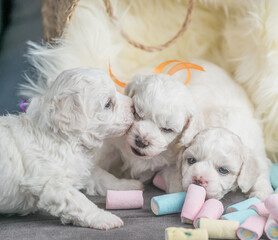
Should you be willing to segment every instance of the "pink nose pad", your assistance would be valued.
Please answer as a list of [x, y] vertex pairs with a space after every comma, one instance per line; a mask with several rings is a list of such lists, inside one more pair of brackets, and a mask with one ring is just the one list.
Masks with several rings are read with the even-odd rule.
[[192, 183], [200, 186], [205, 186], [208, 184], [208, 180], [207, 182], [201, 175], [200, 177], [194, 176], [192, 180]]

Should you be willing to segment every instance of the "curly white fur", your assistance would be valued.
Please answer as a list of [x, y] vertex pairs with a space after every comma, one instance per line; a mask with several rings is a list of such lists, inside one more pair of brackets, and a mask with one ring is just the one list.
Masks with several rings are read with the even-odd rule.
[[26, 113], [22, 113], [18, 116], [9, 115], [0, 118], [0, 214], [11, 214], [15, 213], [26, 214], [42, 209], [55, 216], [60, 217], [63, 223], [71, 223], [79, 226], [106, 229], [123, 226], [122, 220], [116, 216], [99, 208], [78, 190], [83, 189], [90, 194], [106, 194], [106, 189], [138, 189], [142, 187], [141, 183], [134, 180], [120, 180], [95, 165], [94, 161], [95, 150], [102, 145], [102, 141], [108, 137], [114, 137], [122, 135], [128, 130], [133, 121], [132, 106], [131, 99], [116, 92], [114, 85], [108, 74], [102, 70], [85, 67], [68, 70], [60, 74], [51, 87], [45, 90], [43, 94], [32, 99]]

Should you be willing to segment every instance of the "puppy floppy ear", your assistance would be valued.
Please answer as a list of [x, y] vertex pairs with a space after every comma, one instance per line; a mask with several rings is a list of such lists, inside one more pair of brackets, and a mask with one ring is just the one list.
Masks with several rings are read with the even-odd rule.
[[190, 116], [187, 121], [184, 127], [180, 138], [180, 142], [182, 146], [188, 147], [190, 143], [199, 132], [204, 129], [204, 124], [203, 117], [201, 113], [195, 113], [195, 114]]
[[61, 93], [60, 95], [56, 96], [52, 99], [51, 105], [50, 116], [50, 120], [56, 129], [61, 129], [64, 133], [68, 132], [72, 132], [76, 131], [81, 132], [85, 129], [87, 124], [86, 117], [83, 109], [83, 105], [81, 100], [79, 94], [74, 92], [68, 93]]
[[125, 94], [130, 97], [132, 98], [135, 95], [136, 89], [139, 83], [141, 83], [141, 82], [146, 80], [147, 76], [141, 75], [135, 75], [132, 80], [132, 81], [127, 84], [125, 88]]
[[256, 157], [251, 153], [250, 153], [248, 149], [244, 146], [242, 157], [243, 161], [239, 175], [237, 179], [237, 182], [239, 187], [243, 193], [247, 193], [252, 188], [255, 183], [257, 178], [258, 178], [259, 172], [258, 165], [256, 159]]
[[125, 88], [125, 94], [130, 97], [132, 98], [133, 97], [135, 93], [135, 89], [134, 85], [136, 85], [132, 82], [131, 82], [127, 84]]

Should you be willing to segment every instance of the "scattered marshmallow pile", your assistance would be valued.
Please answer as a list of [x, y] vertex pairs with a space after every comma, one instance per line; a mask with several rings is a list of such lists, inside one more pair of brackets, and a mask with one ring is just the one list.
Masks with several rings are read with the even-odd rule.
[[[224, 209], [222, 203], [215, 199], [210, 199], [205, 202], [205, 190], [201, 187], [193, 184], [189, 186], [187, 193], [178, 193], [162, 195], [152, 199], [151, 207], [154, 214], [161, 215], [181, 212], [181, 223], [193, 224], [196, 230], [180, 228], [166, 228], [166, 239], [170, 240], [175, 239], [177, 240], [182, 239], [206, 239], [210, 238], [221, 239], [225, 239], [258, 240], [262, 235], [264, 230], [269, 239], [278, 239], [278, 194], [274, 194], [268, 197], [266, 201], [262, 202], [256, 198], [251, 198], [228, 207], [225, 214], [223, 216]], [[198, 228], [206, 230], [207, 231], [197, 231]], [[183, 206], [181, 208], [181, 202], [184, 200]], [[181, 231], [184, 234], [179, 237]], [[172, 205], [176, 205], [175, 209]], [[197, 236], [199, 238], [193, 238]]]
[[[168, 194], [153, 197], [151, 201], [151, 209], [155, 215], [163, 215], [177, 213], [181, 213], [181, 223], [193, 224], [196, 229], [177, 228], [173, 227], [165, 229], [165, 240], [174, 240], [193, 239], [206, 240], [210, 238], [223, 239], [259, 240], [264, 231], [269, 239], [278, 239], [278, 164], [275, 164], [271, 172], [271, 180], [272, 186], [276, 189], [272, 195], [267, 198], [265, 202], [261, 202], [258, 198], [251, 198], [228, 207], [223, 216], [224, 209], [223, 205], [219, 200], [213, 199], [205, 200], [206, 196], [206, 192], [203, 187], [192, 184], [189, 187], [187, 192]], [[107, 190], [106, 209], [127, 209], [142, 208], [144, 203], [143, 192], [138, 190], [132, 191], [117, 191]], [[165, 191], [165, 185], [160, 174], [157, 174], [153, 181], [154, 185]]]
[[[204, 188], [196, 185], [190, 185], [187, 192], [163, 195], [152, 198], [151, 203], [152, 212], [156, 215], [160, 215], [176, 213], [181, 213], [181, 223], [193, 224], [196, 229], [174, 228], [167, 228], [165, 231], [165, 238], [168, 240], [177, 239], [206, 239], [210, 238], [221, 239], [257, 240], [265, 233], [269, 239], [278, 239], [278, 193], [278, 178], [278, 165], [274, 164], [271, 171], [271, 183], [275, 190], [273, 195], [269, 196], [264, 203], [256, 198], [251, 198], [228, 207], [223, 216], [224, 209], [222, 203], [215, 199], [205, 200], [206, 193]], [[158, 173], [153, 180], [154, 185], [165, 191], [165, 185], [161, 177]]]
[[[151, 205], [152, 211], [157, 215], [161, 215], [181, 212], [181, 222], [184, 223], [193, 224], [196, 229], [174, 228], [167, 228], [165, 233], [166, 239], [170, 240], [175, 239], [208, 239], [208, 237], [222, 239], [236, 239], [236, 231], [239, 225], [239, 221], [218, 220], [224, 212], [223, 204], [219, 200], [213, 199], [205, 200], [206, 196], [206, 192], [204, 188], [193, 184], [191, 184], [188, 189], [187, 193], [181, 193], [167, 194], [151, 198]], [[174, 204], [177, 208], [173, 207]]]

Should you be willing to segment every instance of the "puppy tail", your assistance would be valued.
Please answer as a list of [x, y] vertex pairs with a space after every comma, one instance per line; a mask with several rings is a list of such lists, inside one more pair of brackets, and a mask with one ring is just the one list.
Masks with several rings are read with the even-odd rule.
[[41, 71], [46, 60], [42, 60], [44, 59], [37, 53], [45, 51], [46, 47], [46, 46], [36, 44], [30, 41], [27, 42], [28, 48], [28, 50], [26, 55], [25, 56], [31, 67], [28, 71], [24, 73], [23, 78], [24, 78], [24, 82], [20, 84], [19, 85], [19, 90], [18, 95], [22, 96], [26, 98], [31, 98], [38, 95], [42, 95], [45, 91], [47, 87], [47, 75], [43, 72], [45, 71]]
[[[59, 71], [60, 65], [58, 60], [60, 56], [59, 51], [62, 47], [62, 44], [57, 39], [53, 45], [46, 43], [37, 44], [33, 42], [29, 41], [27, 42], [28, 48], [27, 53], [25, 56], [31, 67], [23, 76], [25, 81], [19, 85], [19, 95], [24, 97], [31, 98], [35, 96], [43, 94], [47, 88], [53, 81], [61, 71]], [[65, 58], [67, 56], [61, 56]]]
[[19, 95], [25, 97], [23, 98], [28, 98], [28, 99], [38, 95], [43, 95], [47, 87], [45, 81], [41, 81], [37, 80], [38, 81], [33, 80], [29, 75], [25, 73], [23, 76], [25, 81], [24, 83], [19, 84]]

